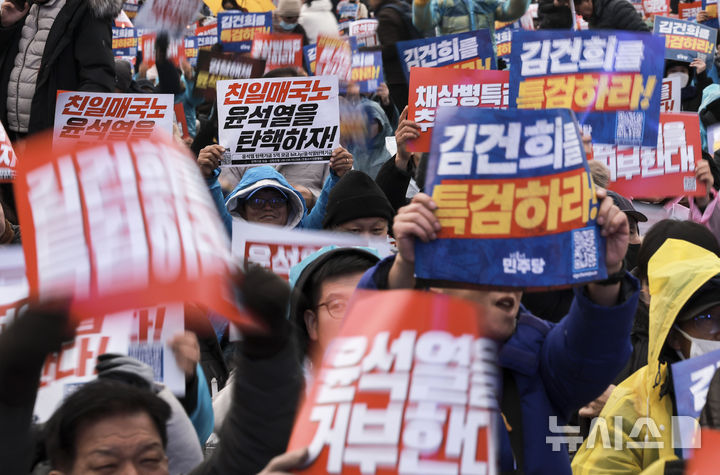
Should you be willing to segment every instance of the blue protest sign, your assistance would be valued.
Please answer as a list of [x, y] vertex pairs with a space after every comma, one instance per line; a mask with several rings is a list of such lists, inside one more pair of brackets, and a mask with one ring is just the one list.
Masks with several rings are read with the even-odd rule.
[[383, 81], [382, 55], [380, 51], [368, 51], [364, 52], [354, 51], [352, 58], [351, 81], [356, 83], [360, 89], [360, 93], [374, 93]]
[[224, 51], [229, 52], [250, 52], [252, 48], [252, 41], [257, 33], [271, 33], [272, 17], [270, 12], [264, 13], [245, 13], [238, 11], [218, 13], [218, 34], [219, 40], [223, 45]]
[[439, 207], [436, 213], [442, 226], [438, 239], [427, 243], [416, 242], [415, 274], [420, 281], [448, 285], [460, 283], [475, 285], [537, 288], [569, 285], [606, 278], [605, 243], [595, 222], [599, 206], [590, 177], [575, 116], [571, 111], [564, 109], [529, 111], [482, 109], [474, 107], [440, 107], [437, 111], [425, 187]]
[[665, 47], [663, 38], [647, 33], [611, 31], [579, 31], [571, 33], [559, 30], [530, 32], [519, 30], [513, 32], [513, 46], [510, 56], [510, 104], [520, 109], [568, 108], [576, 111], [584, 132], [591, 134], [593, 142], [626, 145], [656, 146], [659, 118]]
[[134, 56], [137, 54], [139, 37], [135, 28], [122, 28], [112, 27], [112, 48], [114, 57], [125, 56], [123, 57]]
[[437, 67], [452, 66], [457, 68], [478, 69], [495, 69], [495, 55], [488, 29], [430, 38], [399, 42], [396, 45], [406, 78], [409, 82], [409, 71], [411, 67]]
[[663, 36], [665, 40], [665, 58], [672, 60], [691, 62], [697, 57], [711, 63], [714, 56], [717, 30], [701, 23], [662, 17], [655, 17], [654, 24], [654, 33]]

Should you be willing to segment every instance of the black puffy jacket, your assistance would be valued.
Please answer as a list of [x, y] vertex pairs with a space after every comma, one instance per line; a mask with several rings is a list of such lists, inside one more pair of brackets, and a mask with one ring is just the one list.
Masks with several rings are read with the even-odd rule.
[[649, 26], [643, 20], [629, 1], [625, 0], [594, 0], [593, 16], [588, 23], [591, 29], [606, 30], [611, 30], [650, 31]]

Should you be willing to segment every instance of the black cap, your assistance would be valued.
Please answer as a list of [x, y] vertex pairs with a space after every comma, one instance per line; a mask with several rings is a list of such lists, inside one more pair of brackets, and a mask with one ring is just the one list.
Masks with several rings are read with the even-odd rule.
[[390, 223], [395, 212], [384, 193], [371, 177], [360, 171], [350, 170], [338, 181], [329, 194], [325, 217], [323, 223], [323, 228], [328, 228], [345, 223], [354, 219], [372, 217], [385, 218]]
[[720, 275], [716, 275], [695, 292], [692, 297], [688, 300], [679, 313], [677, 319], [678, 323], [690, 320], [713, 307], [720, 305]]
[[630, 200], [615, 192], [607, 189], [607, 195], [612, 198], [616, 206], [627, 215], [633, 219], [638, 222], [645, 222], [649, 219], [642, 213], [636, 210], [633, 206]]

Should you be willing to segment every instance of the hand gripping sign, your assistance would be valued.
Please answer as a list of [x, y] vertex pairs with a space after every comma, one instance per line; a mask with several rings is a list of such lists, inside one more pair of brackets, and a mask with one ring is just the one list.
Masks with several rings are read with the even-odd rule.
[[415, 242], [415, 272], [418, 280], [429, 284], [475, 286], [539, 287], [564, 286], [605, 278], [605, 244], [595, 220], [599, 207], [581, 143], [578, 126], [573, 113], [565, 109], [526, 111], [483, 109], [472, 107], [440, 107], [436, 118], [425, 187], [438, 206], [436, 213], [442, 227], [438, 239], [427, 243]]
[[187, 301], [203, 305], [241, 324], [252, 323], [239, 309], [233, 294], [231, 275], [234, 271], [229, 242], [212, 199], [195, 163], [187, 153], [164, 136], [157, 135], [149, 139], [132, 139], [122, 142], [107, 141], [100, 144], [52, 148], [48, 137], [43, 136], [29, 142], [26, 154], [19, 167], [15, 187], [30, 293], [40, 298], [70, 295], [73, 300], [71, 309], [77, 317], [93, 316], [140, 306], [150, 306], [184, 297]]
[[499, 371], [495, 365], [496, 343], [483, 337], [476, 305], [438, 294], [415, 291], [357, 291], [350, 304], [340, 335], [328, 348], [312, 389], [300, 412], [290, 442], [290, 449], [309, 447], [309, 467], [299, 473], [307, 474], [496, 473], [496, 441], [493, 435], [500, 420], [497, 395]]

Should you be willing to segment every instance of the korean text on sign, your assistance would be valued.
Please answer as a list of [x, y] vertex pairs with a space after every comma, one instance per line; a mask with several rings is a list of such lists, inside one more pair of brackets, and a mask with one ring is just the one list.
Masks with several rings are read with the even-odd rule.
[[428, 152], [430, 148], [430, 140], [435, 120], [436, 108], [442, 106], [468, 106], [486, 108], [501, 108], [506, 109], [508, 105], [508, 71], [467, 70], [459, 69], [413, 68], [411, 72], [408, 118], [416, 122], [420, 128], [420, 137], [408, 144], [408, 150], [415, 152]]
[[203, 3], [203, 0], [146, 0], [136, 17], [135, 21], [135, 25], [140, 28], [149, 29], [153, 31], [167, 31], [170, 35], [175, 37], [183, 35], [187, 26], [193, 22]]
[[660, 85], [663, 75], [664, 44], [662, 38], [644, 33], [597, 31], [577, 31], [572, 38], [562, 31], [514, 32], [513, 42], [516, 46], [511, 53], [510, 87], [511, 105], [524, 109], [567, 108], [580, 112], [580, 121], [595, 141], [625, 145], [643, 145], [652, 146], [656, 143], [660, 101]]
[[364, 19], [350, 22], [348, 35], [356, 39], [356, 47], [375, 47], [379, 46], [379, 40], [377, 34], [378, 20], [374, 19]]
[[699, 23], [663, 17], [655, 17], [654, 24], [654, 33], [664, 36], [665, 42], [665, 58], [678, 61], [691, 62], [696, 58], [703, 59], [707, 62], [712, 61], [714, 56], [717, 30]]
[[171, 135], [173, 119], [173, 96], [169, 94], [162, 95], [71, 92], [61, 92], [57, 98], [53, 139], [55, 145], [89, 142], [101, 142], [105, 140], [126, 140], [132, 138], [147, 138], [159, 132]]
[[411, 67], [439, 67], [450, 66], [467, 69], [495, 69], [495, 58], [490, 35], [487, 29], [432, 38], [400, 42], [396, 44], [406, 77], [409, 81], [409, 75]]
[[[141, 48], [143, 55], [143, 62], [147, 63], [147, 65], [150, 69], [155, 63], [155, 48], [156, 34], [143, 34], [141, 38]], [[167, 51], [167, 57], [178, 67], [185, 58], [185, 43], [184, 39], [176, 39], [178, 38], [170, 40]]]
[[217, 25], [219, 40], [223, 45], [224, 51], [239, 52], [247, 52], [251, 51], [252, 43], [255, 36], [261, 33], [270, 33], [272, 24], [271, 13], [244, 13], [237, 11], [231, 11], [218, 13], [218, 21]]
[[302, 41], [302, 36], [294, 34], [256, 34], [253, 41], [251, 54], [253, 58], [262, 59], [266, 60], [266, 72], [279, 67], [290, 66], [302, 67], [302, 54], [303, 50]]
[[661, 112], [680, 112], [682, 99], [681, 94], [680, 79], [677, 77], [667, 77], [663, 79], [661, 89]]
[[382, 53], [379, 51], [354, 52], [352, 59], [351, 81], [357, 84], [361, 93], [374, 93], [383, 81], [383, 72]]
[[669, 4], [669, 0], [642, 0], [642, 8], [644, 12], [646, 17], [652, 17], [658, 15], [664, 15], [669, 13], [670, 9]]
[[235, 53], [217, 53], [206, 51], [200, 51], [198, 61], [198, 69], [194, 92], [194, 96], [204, 96], [208, 101], [213, 101], [216, 96], [216, 81], [231, 79], [244, 79], [256, 77], [260, 77], [264, 72], [265, 64], [263, 60], [254, 59]]
[[478, 317], [473, 306], [467, 302], [419, 291], [394, 291], [376, 292], [360, 291], [353, 297], [340, 334], [326, 354], [310, 394], [302, 408], [290, 442], [290, 448], [308, 447], [310, 465], [302, 474], [419, 473], [496, 473], [494, 452], [499, 446], [494, 434], [500, 423], [498, 403], [499, 371], [496, 362], [497, 344], [478, 335]]
[[133, 28], [122, 28], [112, 27], [112, 48], [114, 56], [136, 56], [138, 49], [138, 43], [139, 39], [137, 34], [137, 30]]
[[17, 164], [17, 157], [13, 149], [12, 144], [2, 124], [0, 122], [0, 182], [11, 182], [15, 176], [15, 171]]
[[437, 114], [428, 168], [426, 187], [439, 207], [436, 213], [442, 227], [438, 240], [427, 243], [416, 242], [416, 274], [419, 279], [430, 282], [452, 281], [475, 285], [494, 285], [516, 287], [562, 286], [602, 278], [604, 274], [604, 243], [595, 224], [598, 206], [581, 143], [579, 129], [572, 112], [564, 109], [524, 112], [520, 116], [517, 111], [458, 107], [440, 107]]
[[106, 141], [96, 145], [51, 147], [47, 136], [29, 142], [18, 168], [17, 201], [31, 295], [43, 298], [60, 295], [73, 296], [72, 310], [79, 318], [127, 309], [129, 297], [134, 305], [146, 306], [173, 301], [181, 294], [240, 323], [248, 322], [233, 299], [229, 282], [234, 267], [226, 234], [216, 208], [193, 159], [167, 137]]
[[695, 180], [695, 167], [696, 157], [700, 157], [701, 143], [698, 115], [690, 113], [662, 113], [657, 147], [640, 147], [618, 146], [603, 144], [593, 144], [593, 159], [606, 165], [610, 171], [611, 182], [609, 188], [625, 196], [641, 198], [670, 197], [688, 195], [702, 196], [706, 194], [705, 186]]
[[348, 83], [351, 79], [351, 73], [353, 57], [353, 52], [350, 43], [344, 38], [339, 38], [324, 36], [318, 36], [317, 49], [316, 70], [315, 75], [336, 76], [341, 83]]
[[219, 141], [227, 150], [223, 165], [238, 165], [284, 163], [301, 163], [327, 160], [338, 143], [339, 136], [338, 87], [337, 78], [332, 76], [319, 76], [306, 78], [281, 78], [221, 81], [216, 84], [219, 113]]

